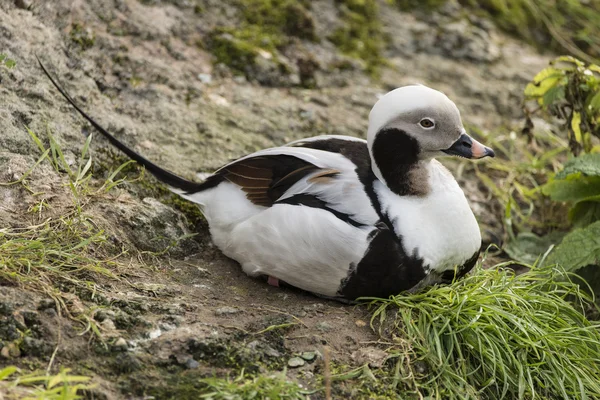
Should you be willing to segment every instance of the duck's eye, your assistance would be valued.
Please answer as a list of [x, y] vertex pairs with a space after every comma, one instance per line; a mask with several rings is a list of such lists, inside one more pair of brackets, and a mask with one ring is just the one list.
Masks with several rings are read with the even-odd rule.
[[422, 127], [427, 129], [432, 128], [435, 126], [435, 125], [434, 121], [428, 118], [423, 118], [419, 123]]

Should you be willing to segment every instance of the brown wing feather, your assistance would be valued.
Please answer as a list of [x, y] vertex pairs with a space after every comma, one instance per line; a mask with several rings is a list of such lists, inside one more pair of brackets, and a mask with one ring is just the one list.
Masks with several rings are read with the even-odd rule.
[[[292, 156], [283, 155], [255, 157], [232, 163], [218, 172], [226, 180], [237, 185], [245, 192], [248, 199], [255, 204], [266, 207], [270, 207], [294, 184], [307, 175], [321, 169], [313, 164]], [[324, 170], [323, 174], [318, 174], [326, 179], [339, 171], [329, 170]]]

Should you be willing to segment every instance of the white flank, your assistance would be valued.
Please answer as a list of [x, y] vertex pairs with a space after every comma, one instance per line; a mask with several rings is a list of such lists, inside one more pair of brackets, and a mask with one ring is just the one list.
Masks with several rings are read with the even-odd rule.
[[230, 240], [223, 252], [240, 262], [244, 271], [251, 276], [263, 274], [273, 276], [301, 289], [329, 296], [335, 296], [342, 279], [347, 277], [351, 263], [358, 263], [363, 256], [368, 246], [368, 233], [373, 228], [357, 228], [339, 219], [328, 211], [316, 208], [283, 204], [278, 204], [236, 226], [229, 236]]

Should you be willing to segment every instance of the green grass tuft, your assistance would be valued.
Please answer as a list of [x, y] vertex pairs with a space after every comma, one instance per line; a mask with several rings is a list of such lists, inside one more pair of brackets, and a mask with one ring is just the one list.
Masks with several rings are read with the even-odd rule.
[[17, 181], [0, 184], [5, 186], [19, 184], [30, 192], [28, 196], [34, 197], [40, 193], [32, 193], [27, 184], [29, 175], [41, 163], [47, 161], [57, 172], [66, 177], [64, 185], [70, 189], [72, 203], [64, 206], [60, 213], [52, 212], [51, 205], [45, 200], [38, 201], [29, 211], [31, 219], [36, 219], [41, 222], [29, 226], [7, 227], [0, 229], [0, 285], [20, 286], [52, 297], [60, 308], [70, 318], [81, 323], [84, 327], [84, 331], [91, 331], [101, 336], [91, 316], [82, 311], [74, 316], [67, 306], [71, 298], [63, 293], [74, 290], [78, 293], [85, 293], [92, 299], [101, 292], [101, 277], [118, 280], [118, 264], [115, 260], [123, 250], [114, 248], [103, 229], [99, 228], [91, 216], [85, 213], [86, 206], [97, 196], [105, 196], [110, 189], [124, 181], [113, 179], [126, 164], [119, 167], [100, 185], [91, 186], [91, 169], [92, 161], [88, 154], [91, 135], [84, 145], [77, 166], [71, 166], [66, 160], [60, 147], [52, 136], [48, 137], [49, 145], [48, 149], [33, 131], [28, 131], [42, 154], [34, 166]]
[[529, 272], [516, 276], [511, 270], [478, 268], [474, 273], [448, 286], [437, 286], [416, 294], [392, 296], [388, 299], [371, 299], [374, 310], [371, 325], [388, 343], [388, 368], [383, 378], [403, 393], [409, 389], [422, 398], [465, 399], [495, 398], [518, 399], [545, 399], [549, 398], [582, 399], [600, 397], [600, 326], [592, 324], [583, 316], [583, 311], [592, 301], [561, 268], [534, 268]]
[[240, 376], [233, 380], [225, 378], [206, 378], [201, 380], [201, 384], [206, 385], [205, 394], [200, 396], [201, 399], [212, 400], [240, 400], [259, 399], [282, 400], [306, 400], [309, 392], [302, 388], [296, 383], [290, 381], [286, 378], [285, 373], [270, 375], [260, 375], [252, 378], [244, 376], [243, 371]]

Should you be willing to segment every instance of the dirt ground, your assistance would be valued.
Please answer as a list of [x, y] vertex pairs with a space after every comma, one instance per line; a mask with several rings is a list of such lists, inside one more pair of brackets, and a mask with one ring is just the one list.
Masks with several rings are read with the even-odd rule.
[[[499, 32], [491, 22], [468, 15], [455, 4], [433, 13], [402, 13], [382, 0], [380, 6], [384, 30], [389, 39], [384, 52], [389, 62], [380, 79], [371, 79], [357, 62], [342, 54], [327, 40], [339, 17], [334, 1], [312, 1], [311, 12], [320, 43], [293, 43], [287, 57], [293, 65], [294, 55], [307, 54], [318, 62], [315, 89], [299, 88], [293, 76], [273, 77], [274, 85], [264, 85], [276, 72], [266, 69], [260, 81], [237, 75], [225, 66], [213, 64], [213, 56], [201, 43], [216, 26], [236, 25], [236, 9], [231, 3], [212, 0], [192, 1], [84, 0], [26, 1], [0, 0], [0, 50], [18, 63], [13, 69], [0, 69], [0, 181], [8, 182], [23, 176], [40, 155], [24, 126], [44, 137], [49, 129], [69, 159], [75, 161], [91, 128], [64, 101], [41, 72], [35, 59], [36, 53], [89, 113], [118, 137], [164, 167], [194, 180], [232, 159], [259, 149], [320, 133], [365, 136], [368, 112], [380, 94], [403, 84], [420, 82], [444, 91], [458, 104], [465, 122], [488, 132], [509, 132], [522, 124], [521, 106], [523, 86], [552, 58]], [[99, 299], [64, 289], [71, 308], [93, 309], [93, 318], [100, 328], [104, 344], [57, 310], [50, 298], [23, 285], [0, 285], [0, 319], [32, 333], [19, 353], [0, 357], [0, 366], [17, 365], [27, 370], [65, 367], [93, 377], [98, 386], [87, 394], [93, 398], [186, 398], [185, 389], [196, 377], [245, 369], [282, 370], [286, 365], [291, 376], [308, 383], [322, 367], [321, 357], [326, 344], [335, 363], [351, 365], [382, 361], [376, 335], [370, 330], [367, 308], [344, 305], [289, 288], [272, 288], [263, 280], [250, 278], [211, 244], [205, 222], [190, 229], [189, 218], [171, 204], [161, 204], [135, 182], [91, 202], [84, 211], [128, 251], [120, 259], [119, 279], [101, 278]], [[29, 186], [47, 200], [49, 214], [59, 215], [72, 202], [63, 175], [47, 165], [40, 165], [29, 178]], [[0, 186], [0, 228], [32, 225], [41, 218], [28, 212], [33, 201], [21, 186]], [[472, 176], [459, 177], [487, 238], [502, 236], [500, 218]], [[97, 137], [92, 144], [92, 156], [105, 161], [107, 142]], [[150, 256], [139, 251], [162, 252], [167, 244], [188, 233], [198, 233], [193, 239], [180, 240], [165, 254]], [[99, 183], [106, 173], [100, 163], [93, 166]], [[334, 67], [342, 59], [355, 67], [344, 69]], [[460, 163], [447, 163], [454, 171]]]

